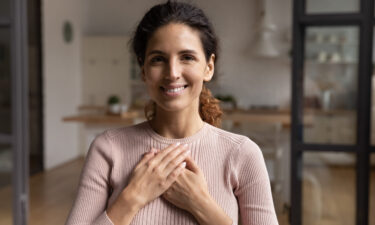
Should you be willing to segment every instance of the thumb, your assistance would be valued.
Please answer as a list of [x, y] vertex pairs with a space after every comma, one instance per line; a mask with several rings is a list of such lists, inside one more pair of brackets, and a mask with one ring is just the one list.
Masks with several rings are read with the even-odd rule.
[[188, 169], [195, 173], [200, 173], [200, 169], [196, 163], [191, 157], [192, 156], [187, 156], [185, 160], [186, 164], [186, 169]]

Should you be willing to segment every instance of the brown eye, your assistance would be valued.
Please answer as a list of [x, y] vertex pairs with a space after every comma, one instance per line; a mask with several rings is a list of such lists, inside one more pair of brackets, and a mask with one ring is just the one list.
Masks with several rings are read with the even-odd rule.
[[150, 61], [151, 63], [155, 63], [162, 62], [164, 61], [164, 57], [160, 56], [154, 56], [156, 57], [152, 57]]
[[182, 58], [182, 60], [186, 61], [190, 61], [195, 60], [195, 57], [191, 55], [183, 55]]

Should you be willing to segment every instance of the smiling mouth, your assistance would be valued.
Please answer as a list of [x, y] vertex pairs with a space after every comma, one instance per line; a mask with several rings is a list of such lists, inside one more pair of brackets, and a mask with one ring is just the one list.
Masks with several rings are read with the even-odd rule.
[[161, 86], [160, 89], [165, 92], [170, 93], [176, 93], [181, 91], [188, 87], [188, 85], [185, 85], [180, 87], [174, 88], [166, 88]]

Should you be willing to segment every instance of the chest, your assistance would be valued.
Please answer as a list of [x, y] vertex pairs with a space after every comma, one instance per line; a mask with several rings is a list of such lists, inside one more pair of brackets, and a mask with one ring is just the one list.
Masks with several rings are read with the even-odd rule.
[[[237, 202], [232, 190], [233, 190], [229, 182], [231, 173], [229, 163], [229, 155], [222, 152], [216, 152], [216, 146], [203, 143], [203, 142], [189, 144], [190, 155], [204, 174], [210, 194], [223, 209], [229, 214], [237, 215]], [[144, 143], [133, 148], [122, 149], [121, 146], [114, 146], [114, 150], [119, 152], [114, 160], [110, 181], [112, 188], [112, 193], [108, 203], [111, 204], [116, 200], [118, 196], [128, 184], [130, 180], [132, 172], [142, 158], [144, 154], [148, 152], [152, 147], [162, 149], [168, 146], [156, 143]], [[151, 203], [143, 208], [134, 219], [132, 225], [141, 224], [181, 224], [177, 220], [190, 221], [185, 224], [197, 224], [194, 218], [188, 213], [175, 207], [161, 198], [158, 198]], [[177, 221], [178, 222], [168, 223], [165, 221]], [[159, 215], [160, 209], [162, 213]]]

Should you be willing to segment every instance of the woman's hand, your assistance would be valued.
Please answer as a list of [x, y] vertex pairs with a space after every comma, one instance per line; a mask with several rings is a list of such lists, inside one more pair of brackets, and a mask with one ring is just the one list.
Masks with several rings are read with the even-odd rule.
[[[138, 210], [164, 193], [172, 184], [184, 169], [185, 165], [183, 162], [188, 154], [186, 145], [173, 144], [156, 154], [157, 149], [153, 149], [143, 157], [133, 170], [129, 183], [112, 206], [108, 210], [108, 214], [111, 219], [114, 222], [121, 224], [127, 224], [131, 222], [131, 218], [135, 215]], [[125, 215], [124, 211], [132, 212], [128, 215], [130, 216]]]
[[203, 173], [201, 170], [191, 157], [186, 157], [186, 167], [180, 175], [167, 191], [162, 196], [167, 200], [176, 206], [189, 212], [194, 216], [201, 225], [209, 224], [222, 225], [228, 225], [232, 224], [232, 220], [216, 202], [209, 193], [207, 183]]
[[191, 212], [198, 207], [199, 201], [204, 197], [209, 196], [209, 194], [206, 181], [203, 173], [198, 166], [191, 157], [186, 157], [186, 167], [180, 175], [176, 180], [171, 186], [162, 196], [167, 200], [178, 207]]
[[166, 191], [173, 183], [183, 170], [185, 164], [182, 164], [187, 155], [187, 149], [186, 145], [173, 144], [155, 155], [157, 149], [152, 149], [150, 153], [146, 154], [135, 168], [132, 173], [129, 184], [125, 189], [132, 190], [137, 198], [138, 202], [142, 207], [158, 197]]

